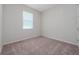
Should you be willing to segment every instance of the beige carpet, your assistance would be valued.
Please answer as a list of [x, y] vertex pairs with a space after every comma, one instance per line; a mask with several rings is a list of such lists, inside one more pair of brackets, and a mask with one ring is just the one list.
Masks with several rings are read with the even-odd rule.
[[29, 39], [22, 41], [10, 44], [3, 46], [2, 53], [4, 55], [77, 55], [78, 54], [79, 56], [79, 47], [78, 47], [74, 45], [62, 42], [56, 40], [43, 37], [37, 37], [35, 38]]

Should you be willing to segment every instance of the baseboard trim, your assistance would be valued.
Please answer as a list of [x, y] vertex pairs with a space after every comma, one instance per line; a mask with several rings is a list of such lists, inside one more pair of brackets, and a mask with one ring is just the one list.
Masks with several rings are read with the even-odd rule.
[[[55, 38], [48, 36], [43, 35], [40, 37], [45, 37], [51, 39], [57, 40], [63, 42], [70, 44], [75, 45], [79, 47], [79, 45], [75, 43], [63, 40], [62, 40]], [[38, 36], [34, 36], [22, 39], [14, 41], [8, 42], [4, 44], [3, 45], [3, 46], [9, 44], [15, 43], [21, 41], [28, 39], [39, 37], [41, 36], [39, 34]], [[3, 48], [0, 48], [0, 53], [2, 49]]]
[[3, 46], [6, 45], [18, 42], [29, 39], [37, 37], [41, 36], [40, 35], [36, 35], [36, 36], [29, 37], [18, 40], [9, 42], [3, 44]]
[[75, 45], [79, 47], [78, 44], [71, 42], [63, 40], [57, 39], [58, 38], [54, 38], [47, 36], [43, 35], [43, 37], [45, 37], [51, 39], [57, 40], [63, 42], [70, 44]]

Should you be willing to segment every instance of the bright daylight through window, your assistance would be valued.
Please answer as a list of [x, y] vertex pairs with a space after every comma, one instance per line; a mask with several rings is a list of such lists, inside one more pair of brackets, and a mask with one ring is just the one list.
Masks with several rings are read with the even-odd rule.
[[32, 29], [33, 27], [33, 14], [29, 12], [23, 11], [23, 29]]

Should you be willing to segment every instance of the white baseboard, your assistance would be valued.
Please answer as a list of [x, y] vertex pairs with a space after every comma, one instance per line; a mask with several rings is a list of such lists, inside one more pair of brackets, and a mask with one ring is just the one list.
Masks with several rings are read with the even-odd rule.
[[76, 43], [64, 40], [58, 38], [54, 38], [49, 36], [43, 35], [45, 37], [56, 40], [63, 42], [70, 44], [75, 45], [79, 47], [79, 45]]
[[20, 39], [15, 41], [16, 40], [4, 43], [3, 42], [3, 46], [9, 44], [17, 42], [24, 40], [33, 38], [38, 37], [41, 35], [36, 35], [34, 36], [28, 37]]
[[[54, 38], [49, 36], [43, 35], [42, 36], [44, 37], [57, 40], [59, 41], [66, 42], [66, 43], [75, 45], [79, 47], [79, 45], [76, 43], [64, 40], [61, 39], [61, 40], [58, 38]], [[5, 45], [13, 43], [24, 40], [32, 38], [39, 37], [41, 35], [37, 35], [33, 36], [26, 38], [18, 40], [5, 43], [2, 45]], [[1, 53], [1, 49], [0, 47], [0, 51]]]

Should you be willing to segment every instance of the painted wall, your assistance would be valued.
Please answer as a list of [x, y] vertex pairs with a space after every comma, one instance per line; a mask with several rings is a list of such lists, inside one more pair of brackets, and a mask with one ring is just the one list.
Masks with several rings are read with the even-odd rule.
[[2, 36], [2, 5], [0, 3], [0, 52], [1, 54], [2, 43], [1, 44]]
[[[77, 35], [78, 37], [77, 32], [77, 6], [75, 5], [56, 5], [56, 6], [51, 8], [47, 10], [42, 13], [41, 14], [41, 19], [40, 16], [40, 12], [37, 11], [33, 9], [28, 7], [25, 5], [3, 5], [3, 12], [4, 10], [3, 15], [3, 39], [2, 41], [3, 45], [9, 43], [18, 41], [26, 39], [33, 37], [39, 36], [40, 34], [41, 33], [41, 35], [54, 39], [55, 39], [68, 42], [70, 43], [77, 44]], [[22, 11], [24, 10], [34, 13], [34, 28], [31, 30], [23, 30], [22, 27]], [[40, 22], [41, 20], [41, 24]], [[41, 32], [40, 31], [41, 28]]]
[[78, 44], [76, 43], [77, 41], [77, 6], [75, 5], [56, 5], [56, 6], [42, 13], [42, 21], [41, 19], [42, 25], [42, 30], [41, 28], [42, 31], [42, 35], [50, 38], [55, 39], [62, 41], [68, 42], [74, 44]]
[[77, 12], [78, 10], [77, 16], [78, 14], [77, 19], [78, 23], [77, 27], [78, 35], [78, 40], [77, 41], [79, 45], [79, 5], [77, 5], [78, 9]]
[[[4, 16], [3, 20], [4, 18], [3, 23], [4, 23], [3, 28], [3, 44], [5, 44], [18, 41], [30, 38], [35, 37], [40, 35], [39, 31], [40, 33], [40, 25], [39, 27], [40, 21], [40, 12], [37, 11], [33, 9], [28, 7], [25, 5], [17, 5], [19, 4], [15, 5], [17, 4], [13, 5], [12, 4], [10, 5], [3, 5], [3, 10], [4, 12], [3, 15]], [[23, 24], [22, 23], [23, 20], [22, 15], [23, 10], [26, 11], [30, 12], [34, 14], [34, 25], [33, 23], [34, 27], [33, 29], [27, 29], [23, 30], [22, 27]]]

